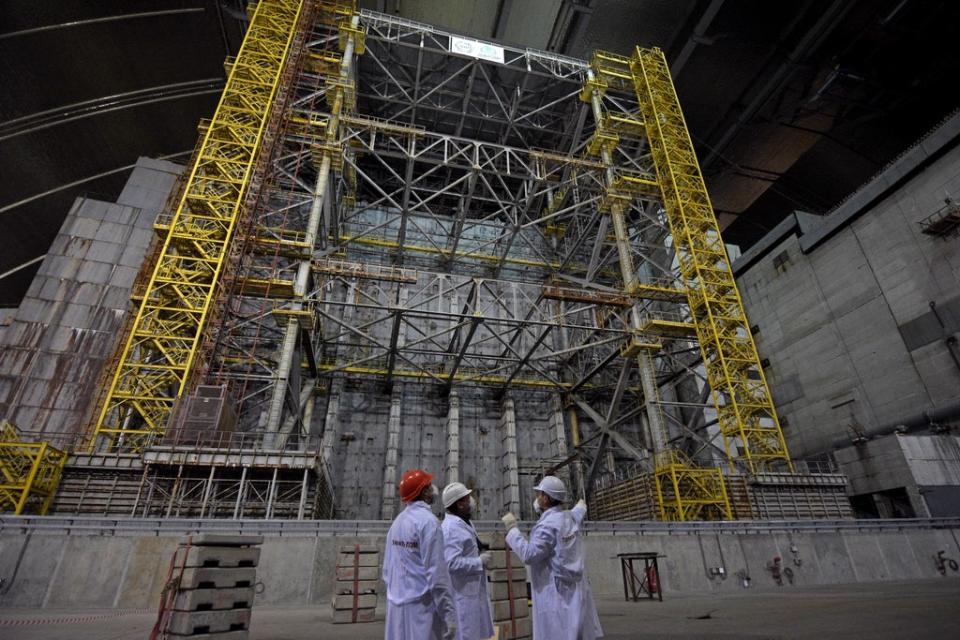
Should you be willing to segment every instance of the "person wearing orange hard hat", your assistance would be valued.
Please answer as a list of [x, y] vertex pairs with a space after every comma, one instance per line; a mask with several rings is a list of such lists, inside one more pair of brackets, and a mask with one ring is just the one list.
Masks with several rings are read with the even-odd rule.
[[454, 640], [457, 636], [457, 616], [449, 573], [444, 554], [445, 545], [440, 522], [430, 508], [438, 497], [432, 474], [416, 469], [404, 473], [399, 486], [400, 497], [406, 506], [394, 520], [388, 532], [385, 547], [383, 576], [387, 589], [387, 611], [385, 629], [385, 640]]

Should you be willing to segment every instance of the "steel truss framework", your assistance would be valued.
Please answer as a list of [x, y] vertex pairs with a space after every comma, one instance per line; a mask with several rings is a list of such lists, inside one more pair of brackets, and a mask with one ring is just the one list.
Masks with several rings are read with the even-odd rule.
[[[180, 390], [198, 382], [226, 385], [238, 402], [238, 429], [259, 432], [276, 448], [302, 448], [308, 439], [317, 396], [348, 375], [384, 382], [419, 381], [446, 393], [458, 385], [479, 385], [501, 395], [532, 386], [562, 394], [573, 455], [563, 462], [586, 466], [581, 490], [588, 493], [598, 477], [626, 464], [700, 480], [673, 482], [673, 499], [661, 492], [661, 517], [683, 519], [709, 513], [729, 518], [728, 498], [712, 482], [718, 463], [751, 472], [790, 464], [716, 225], [660, 51], [638, 50], [633, 59], [598, 53], [590, 63], [532, 50], [501, 47], [502, 62], [452, 52], [451, 36], [432, 27], [367, 11], [356, 13], [349, 2], [310, 2], [292, 42], [285, 83], [272, 105], [284, 114], [255, 159], [263, 164], [262, 180], [239, 185], [234, 201], [249, 192], [249, 205], [230, 244], [236, 258], [220, 282], [221, 297], [205, 298], [204, 312], [213, 315], [182, 369], [171, 367], [159, 337], [134, 331], [124, 358], [150, 353], [149, 363], [120, 366], [99, 426], [117, 448], [120, 437], [163, 432], [163, 418]], [[137, 323], [150, 309], [158, 294], [148, 294]], [[132, 399], [127, 389], [154, 390]]]
[[261, 146], [273, 142], [264, 135], [301, 10], [301, 0], [271, 0], [258, 3], [237, 58], [230, 63], [225, 88], [215, 114], [207, 127], [185, 186], [183, 197], [166, 230], [166, 237], [98, 416], [94, 431], [100, 439], [99, 447], [111, 450], [139, 450], [147, 437], [163, 432], [175, 401], [180, 396], [195, 365], [197, 354], [238, 222], [252, 186], [257, 182], [256, 163]]
[[24, 442], [14, 425], [5, 420], [0, 425], [0, 512], [11, 511], [16, 515], [32, 512], [38, 515], [45, 515], [49, 509], [67, 458], [65, 453], [45, 442]]

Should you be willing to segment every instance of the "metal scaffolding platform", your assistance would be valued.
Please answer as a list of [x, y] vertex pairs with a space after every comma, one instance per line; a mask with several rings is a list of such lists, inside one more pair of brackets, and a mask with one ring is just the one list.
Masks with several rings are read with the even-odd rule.
[[[575, 492], [590, 497], [595, 487], [631, 467], [654, 475], [661, 518], [733, 517], [718, 464], [750, 474], [792, 467], [663, 55], [659, 50], [637, 49], [632, 58], [597, 52], [589, 63], [551, 53], [462, 39], [434, 27], [356, 8], [355, 2], [260, 0], [238, 58], [228, 61], [228, 83], [216, 114], [206, 126], [174, 212], [157, 223], [160, 245], [134, 294], [137, 309], [96, 412], [93, 447], [69, 475], [73, 503], [80, 506], [83, 481], [104, 489], [105, 469], [131, 475], [133, 468], [104, 462], [135, 453], [142, 478], [123, 508], [142, 515], [305, 517], [331, 512], [337, 480], [329, 471], [343, 434], [337, 431], [344, 387], [375, 389], [388, 406], [382, 455], [383, 517], [393, 507], [405, 392], [419, 386], [446, 403], [445, 480], [458, 479], [460, 391], [495, 409], [503, 474], [497, 497], [518, 509], [521, 464], [569, 475]], [[193, 393], [216, 388], [230, 405], [229, 423], [185, 442], [182, 415]], [[540, 402], [550, 421], [535, 447], [514, 415], [514, 401]]]
[[44, 442], [28, 442], [22, 439], [21, 435], [13, 424], [5, 420], [0, 425], [0, 512], [11, 511], [17, 515], [32, 513], [39, 515], [46, 515], [54, 496], [66, 458], [66, 454]]

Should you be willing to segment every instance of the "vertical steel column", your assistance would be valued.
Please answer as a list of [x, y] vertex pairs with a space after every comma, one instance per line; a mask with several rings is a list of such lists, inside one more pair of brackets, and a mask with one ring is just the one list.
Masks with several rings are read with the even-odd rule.
[[274, 466], [267, 494], [267, 501], [265, 513], [265, 518], [269, 519], [273, 517], [274, 504], [277, 488], [277, 484], [278, 468]]
[[[292, 304], [292, 309], [302, 309], [313, 261], [313, 251], [316, 247], [318, 232], [322, 219], [323, 204], [326, 197], [332, 163], [330, 152], [324, 152], [315, 184], [307, 227], [305, 231], [304, 242], [311, 247], [310, 257], [300, 261], [294, 287], [295, 300]], [[286, 325], [277, 370], [277, 378], [271, 398], [266, 428], [268, 433], [274, 433], [279, 429], [286, 397], [290, 371], [295, 364], [294, 359], [296, 343], [300, 328], [298, 320], [292, 316]], [[344, 103], [343, 86], [337, 86], [336, 93], [326, 131], [327, 142], [334, 143], [339, 133], [339, 122]], [[356, 43], [353, 32], [349, 31], [339, 70], [340, 83], [349, 82]], [[351, 19], [351, 26], [356, 29], [359, 25], [359, 15], [355, 14]]]
[[210, 497], [214, 480], [215, 470], [215, 466], [211, 465], [210, 473], [205, 486], [204, 489], [199, 517], [203, 518], [205, 514], [207, 505]]
[[246, 488], [246, 482], [248, 467], [244, 466], [242, 469], [241, 477], [239, 482], [238, 491], [233, 514], [233, 519], [238, 519], [242, 513], [242, 504]]
[[301, 491], [298, 509], [297, 520], [303, 520], [304, 518], [305, 508], [308, 491], [309, 469], [305, 468], [303, 473], [303, 477], [301, 487]]
[[460, 399], [457, 390], [451, 390], [448, 399], [449, 405], [446, 428], [446, 484], [459, 481], [459, 448], [460, 426]]
[[[658, 400], [656, 376], [652, 357], [646, 350], [641, 350], [636, 357], [640, 373], [641, 385], [644, 392], [646, 412], [653, 438], [654, 454], [666, 448], [666, 429]], [[630, 293], [634, 291], [637, 281], [629, 244], [629, 238], [624, 217], [623, 204], [618, 200], [614, 200], [610, 207], [609, 216], [613, 225], [621, 274], [626, 292]], [[612, 153], [605, 146], [601, 150], [601, 159], [606, 166], [605, 181], [607, 189], [613, 189], [615, 178]], [[595, 88], [590, 93], [590, 102], [597, 127], [604, 120], [599, 90]], [[642, 325], [638, 306], [634, 305], [630, 311], [630, 326], [635, 331], [639, 331]], [[594, 72], [588, 69], [587, 75], [589, 82], [596, 79]]]
[[386, 452], [383, 479], [381, 504], [381, 519], [393, 519], [397, 492], [397, 468], [402, 416], [403, 383], [396, 383], [391, 394], [391, 403], [388, 422], [387, 448]]

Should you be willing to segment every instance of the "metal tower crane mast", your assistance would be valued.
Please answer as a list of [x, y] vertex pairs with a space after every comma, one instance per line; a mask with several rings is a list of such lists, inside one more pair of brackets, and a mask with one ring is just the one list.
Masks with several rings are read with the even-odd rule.
[[631, 61], [635, 90], [646, 127], [647, 136], [682, 274], [687, 282], [689, 307], [693, 318], [728, 457], [733, 461], [742, 462], [752, 473], [782, 467], [793, 468], [714, 212], [704, 182], [664, 55], [660, 50], [637, 47]]
[[95, 434], [102, 449], [110, 451], [139, 451], [151, 437], [163, 433], [173, 407], [194, 367], [203, 332], [250, 184], [257, 158], [265, 145], [264, 134], [303, 5], [302, 0], [261, 0], [254, 10], [244, 42], [230, 68], [224, 92], [199, 147], [180, 202], [169, 225], [163, 245], [95, 422]]

